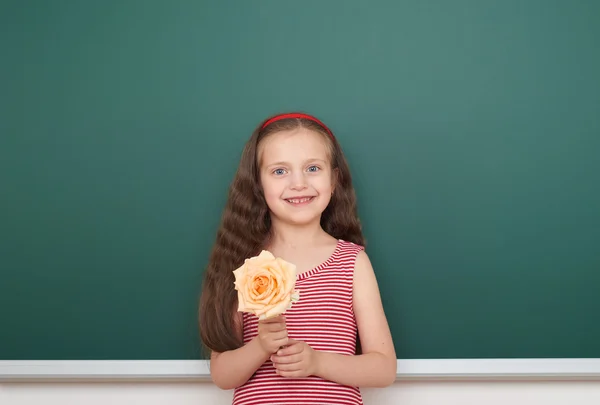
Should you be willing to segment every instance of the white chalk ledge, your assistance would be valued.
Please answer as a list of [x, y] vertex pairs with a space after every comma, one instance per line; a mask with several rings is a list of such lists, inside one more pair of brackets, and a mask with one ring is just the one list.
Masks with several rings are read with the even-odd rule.
[[[41, 361], [31, 360], [0, 360], [0, 382], [63, 381], [162, 381], [191, 381], [210, 382], [209, 361], [205, 360], [84, 360], [80, 361], [62, 360]], [[526, 380], [530, 379], [543, 380], [600, 380], [600, 358], [584, 359], [425, 359], [397, 360], [397, 381], [408, 380]]]

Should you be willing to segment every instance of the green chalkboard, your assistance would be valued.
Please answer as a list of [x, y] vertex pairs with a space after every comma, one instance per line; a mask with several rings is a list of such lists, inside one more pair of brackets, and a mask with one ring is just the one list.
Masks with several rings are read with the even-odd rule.
[[0, 5], [0, 193], [0, 359], [198, 359], [197, 303], [203, 271], [226, 196], [243, 144], [258, 121], [271, 114], [292, 109], [314, 113], [332, 127], [348, 156], [354, 178], [370, 256], [376, 270], [399, 358], [600, 357], [600, 54], [598, 50], [600, 2], [535, 0], [375, 1], [212, 1], [12, 1]]

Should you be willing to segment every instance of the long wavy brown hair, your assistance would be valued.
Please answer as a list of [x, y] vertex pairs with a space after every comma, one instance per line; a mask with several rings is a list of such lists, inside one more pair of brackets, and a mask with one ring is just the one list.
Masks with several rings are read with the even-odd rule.
[[365, 246], [365, 242], [357, 212], [356, 198], [348, 165], [337, 139], [329, 135], [325, 128], [311, 120], [302, 118], [288, 118], [275, 121], [262, 130], [262, 126], [271, 118], [267, 118], [256, 127], [243, 150], [238, 168], [229, 189], [229, 194], [204, 275], [199, 306], [199, 322], [200, 336], [205, 349], [216, 352], [223, 352], [241, 347], [240, 331], [236, 329], [237, 292], [234, 288], [234, 279], [233, 270], [242, 265], [245, 259], [257, 255], [267, 244], [271, 235], [271, 223], [269, 210], [261, 190], [259, 171], [258, 150], [260, 142], [270, 135], [280, 131], [291, 130], [302, 127], [320, 133], [327, 141], [332, 173], [336, 173], [335, 180], [335, 191], [329, 204], [321, 215], [321, 226], [330, 236]]

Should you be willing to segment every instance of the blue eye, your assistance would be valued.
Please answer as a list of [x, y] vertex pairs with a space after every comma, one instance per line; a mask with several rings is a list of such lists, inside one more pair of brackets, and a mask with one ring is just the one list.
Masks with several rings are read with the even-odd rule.
[[272, 172], [277, 175], [281, 175], [284, 174], [285, 170], [284, 172], [284, 169], [276, 169]]
[[308, 169], [309, 171], [314, 172], [318, 171], [319, 169], [319, 167], [317, 166], [310, 166]]

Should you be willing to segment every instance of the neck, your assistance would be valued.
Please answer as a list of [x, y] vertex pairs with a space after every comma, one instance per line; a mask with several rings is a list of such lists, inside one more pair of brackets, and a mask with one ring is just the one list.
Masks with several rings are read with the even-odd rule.
[[325, 231], [321, 227], [320, 223], [302, 226], [297, 226], [289, 224], [283, 224], [273, 219], [272, 226], [272, 236], [269, 245], [272, 246], [277, 246], [285, 248], [300, 248], [313, 245], [321, 238], [326, 235]]

